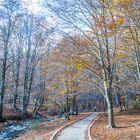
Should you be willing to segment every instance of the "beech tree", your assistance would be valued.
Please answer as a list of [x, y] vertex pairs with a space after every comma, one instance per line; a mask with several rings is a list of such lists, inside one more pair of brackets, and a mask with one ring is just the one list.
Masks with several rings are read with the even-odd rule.
[[[76, 39], [70, 36], [74, 31], [73, 32], [74, 28], [78, 33], [78, 36], [82, 36], [82, 39], [76, 40], [77, 41], [77, 45], [79, 50], [76, 54], [80, 60], [82, 65], [91, 70], [96, 76], [96, 77], [100, 79], [100, 84], [101, 82], [100, 88], [106, 100], [108, 112], [108, 124], [109, 128], [114, 128], [115, 126], [113, 115], [113, 108], [112, 97], [113, 89], [112, 91], [113, 86], [115, 71], [116, 56], [117, 50], [117, 45], [118, 37], [121, 33], [121, 30], [118, 30], [118, 26], [119, 28], [124, 22], [124, 17], [118, 14], [113, 8], [114, 3], [111, 1], [98, 0], [96, 1], [87, 0], [85, 1], [65, 1], [61, 0], [63, 1], [57, 1], [51, 8], [54, 12], [59, 18], [62, 22], [64, 27], [65, 26], [71, 28], [71, 34], [69, 33], [70, 38], [73, 38], [74, 41]], [[90, 66], [83, 62], [85, 57], [88, 60], [93, 63]], [[86, 40], [87, 44], [83, 46], [83, 41], [80, 42], [80, 40]], [[79, 51], [83, 51], [83, 54], [78, 56]]]

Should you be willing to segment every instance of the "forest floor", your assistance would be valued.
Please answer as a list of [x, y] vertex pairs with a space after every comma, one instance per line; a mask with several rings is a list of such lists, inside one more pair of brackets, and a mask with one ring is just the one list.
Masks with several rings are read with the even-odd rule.
[[67, 120], [63, 118], [60, 118], [54, 121], [41, 124], [36, 126], [31, 130], [27, 132], [26, 132], [18, 137], [16, 140], [39, 140], [37, 139], [45, 140], [49, 140], [51, 136], [52, 136], [54, 132], [63, 126], [71, 122], [79, 120], [86, 117], [87, 116], [91, 114], [92, 113], [82, 113], [78, 115], [74, 115], [70, 117], [70, 120]]
[[[4, 119], [8, 120], [17, 121], [15, 122], [21, 121], [22, 115], [20, 112], [13, 112], [10, 107], [9, 105], [4, 105], [3, 115]], [[0, 122], [0, 130], [5, 126], [5, 122]]]
[[107, 115], [105, 114], [102, 115], [94, 124], [91, 129], [91, 135], [93, 140], [140, 140], [140, 110], [132, 110], [130, 111], [125, 111], [117, 113], [116, 112], [114, 117], [115, 121], [116, 127], [115, 129], [111, 129], [107, 128]]

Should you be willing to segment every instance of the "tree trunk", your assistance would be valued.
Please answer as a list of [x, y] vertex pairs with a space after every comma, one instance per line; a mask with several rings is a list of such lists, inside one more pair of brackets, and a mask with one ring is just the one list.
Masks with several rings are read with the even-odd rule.
[[124, 111], [122, 109], [122, 107], [120, 99], [120, 93], [117, 92], [116, 95], [116, 102], [117, 106], [121, 107], [120, 108], [120, 111]]
[[69, 115], [69, 106], [68, 103], [69, 105], [69, 100], [67, 96], [66, 99], [66, 119], [70, 120]]
[[27, 101], [27, 97], [25, 92], [22, 98], [22, 113], [25, 117], [28, 113], [27, 112], [27, 102], [26, 104]]
[[17, 110], [17, 96], [18, 98], [17, 92], [17, 88], [15, 92], [16, 93], [14, 93], [12, 106], [13, 109]]
[[89, 91], [88, 100], [88, 113], [91, 109], [91, 105], [90, 96], [91, 96]]
[[[14, 80], [15, 84], [15, 89], [13, 99], [12, 107], [13, 109], [17, 109], [17, 99], [18, 95], [19, 81], [19, 76], [20, 70], [21, 58], [22, 54], [21, 56], [21, 48], [17, 48], [18, 52], [17, 56], [18, 54], [18, 59], [16, 64], [14, 65], [16, 65], [15, 68], [16, 68], [15, 70], [13, 65], [13, 77], [15, 74], [15, 82]], [[13, 56], [14, 58], [14, 53]]]
[[2, 66], [2, 74], [1, 85], [0, 98], [0, 121], [3, 121], [4, 120], [2, 114], [3, 116], [3, 109], [4, 99], [5, 85], [6, 71], [7, 57], [7, 46], [4, 51], [4, 58]]
[[128, 110], [128, 103], [129, 101], [128, 102], [129, 98], [128, 96], [129, 96], [127, 92], [125, 92], [125, 111]]
[[76, 101], [76, 115], [78, 115], [78, 103]]
[[5, 71], [2, 76], [2, 85], [0, 93], [0, 120], [3, 120], [2, 114], [3, 116], [3, 110], [4, 98], [5, 84]]
[[102, 103], [103, 101], [103, 110], [106, 111], [107, 109], [107, 105], [106, 100], [103, 96]]
[[0, 94], [0, 122], [3, 121], [3, 116], [2, 118], [3, 112], [3, 108], [4, 96], [4, 89], [2, 87]]
[[115, 128], [116, 127], [114, 121], [113, 111], [112, 96], [112, 88], [111, 83], [107, 83], [105, 80], [104, 84], [105, 90], [105, 98], [107, 103], [107, 107], [108, 119], [108, 127], [111, 128]]
[[72, 100], [72, 104], [71, 109], [72, 107], [72, 115], [76, 114], [75, 113], [76, 107], [76, 95], [73, 95]]
[[114, 122], [113, 109], [112, 100], [112, 96], [110, 90], [107, 89], [106, 92], [106, 94], [107, 98], [106, 96], [107, 106], [108, 120], [108, 124], [109, 128], [115, 128], [116, 127]]
[[117, 82], [116, 88], [117, 92], [115, 97], [116, 97], [117, 106], [121, 107], [120, 108], [120, 111], [122, 111], [122, 105], [120, 99], [120, 87], [118, 86], [119, 84], [119, 76], [117, 75], [115, 76], [116, 80], [116, 84]]

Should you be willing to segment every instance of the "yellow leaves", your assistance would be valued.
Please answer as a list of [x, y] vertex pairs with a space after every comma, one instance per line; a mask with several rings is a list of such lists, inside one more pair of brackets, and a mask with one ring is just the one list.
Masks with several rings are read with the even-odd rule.
[[78, 71], [82, 69], [83, 68], [82, 64], [78, 64], [77, 63], [76, 68]]
[[60, 89], [59, 94], [65, 94], [66, 92], [66, 90], [64, 89], [62, 90], [61, 91]]
[[120, 49], [116, 54], [115, 58], [112, 58], [111, 64], [114, 64], [121, 60], [124, 60], [122, 59], [126, 58], [127, 54], [125, 51], [125, 50], [120, 51]]
[[119, 58], [120, 59], [125, 57], [127, 55], [123, 52], [119, 52], [121, 53], [117, 54], [117, 58]]
[[140, 103], [140, 95], [136, 95], [136, 101]]
[[[80, 90], [80, 88], [78, 87], [71, 87], [70, 90], [70, 92], [76, 92]], [[65, 89], [63, 89], [59, 91], [59, 94], [63, 95], [67, 93], [67, 90]], [[70, 84], [70, 83], [69, 82], [69, 84]]]
[[54, 87], [59, 85], [59, 83], [57, 82], [53, 82], [51, 86]]
[[80, 90], [80, 88], [79, 87], [75, 87], [72, 89], [74, 93], [75, 92], [76, 92]]
[[123, 64], [133, 66], [134, 62], [130, 60], [126, 60], [128, 61], [124, 61]]

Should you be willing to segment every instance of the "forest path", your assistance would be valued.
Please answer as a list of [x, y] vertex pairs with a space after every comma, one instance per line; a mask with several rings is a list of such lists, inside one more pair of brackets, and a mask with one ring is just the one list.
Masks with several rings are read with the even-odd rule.
[[86, 131], [87, 128], [94, 119], [96, 119], [96, 118], [98, 115], [98, 113], [94, 113], [89, 116], [80, 121], [79, 121], [64, 129], [60, 135], [61, 136], [58, 136], [57, 140], [83, 140], [85, 139], [85, 135]]

